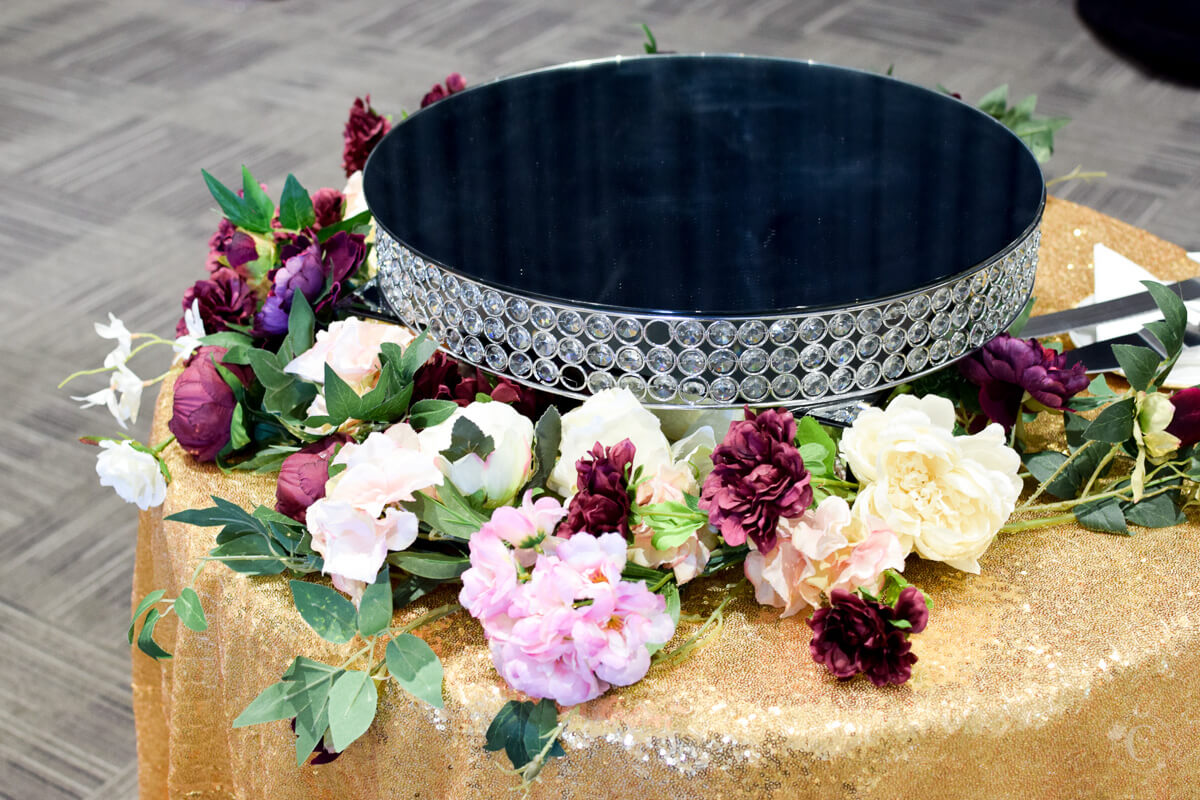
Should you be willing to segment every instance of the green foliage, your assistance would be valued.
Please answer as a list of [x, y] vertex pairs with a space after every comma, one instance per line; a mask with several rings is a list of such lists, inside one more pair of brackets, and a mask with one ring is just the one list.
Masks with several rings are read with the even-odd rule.
[[1077, 522], [1086, 529], [1099, 532], [1119, 534], [1129, 534], [1124, 513], [1120, 503], [1115, 497], [1107, 497], [1076, 505], [1073, 510]]
[[269, 233], [274, 210], [274, 206], [245, 166], [242, 169], [243, 185], [243, 198], [227, 187], [206, 171], [201, 170], [205, 182], [224, 215], [236, 226], [255, 233]]
[[545, 411], [536, 423], [534, 449], [536, 468], [531, 478], [522, 491], [533, 489], [543, 489], [557, 459], [561, 441], [561, 418], [557, 408], [551, 405]]
[[487, 730], [485, 748], [489, 752], [503, 749], [515, 769], [524, 772], [526, 779], [531, 779], [547, 759], [564, 756], [565, 752], [556, 738], [558, 729], [557, 711], [554, 702], [548, 699], [544, 699], [536, 704], [530, 701], [510, 701], [501, 708]]
[[171, 658], [171, 654], [159, 646], [152, 637], [155, 626], [161, 615], [157, 608], [151, 608], [147, 614], [141, 630], [137, 637], [137, 645], [140, 650], [151, 658], [158, 660]]
[[[1086, 388], [1091, 397], [1076, 396], [1069, 401], [1068, 408], [1075, 411], [1084, 411], [1093, 410], [1109, 404], [1118, 396], [1108, 385], [1105, 376], [1101, 374], [1096, 376]], [[1068, 420], [1075, 415], [1067, 415]]]
[[413, 390], [412, 379], [415, 372], [428, 357], [434, 346], [423, 333], [404, 350], [392, 343], [385, 343], [380, 350], [381, 372], [375, 387], [360, 397], [329, 365], [325, 365], [324, 386], [327, 415], [307, 418], [305, 425], [315, 427], [324, 425], [339, 426], [350, 419], [354, 419], [385, 424], [401, 420], [407, 415]]
[[356, 635], [358, 624], [358, 614], [352, 602], [331, 587], [321, 584], [292, 580], [290, 584], [295, 606], [306, 623], [324, 640], [339, 644], [349, 642]]
[[388, 556], [389, 563], [419, 577], [443, 581], [457, 578], [470, 567], [469, 557], [464, 554], [454, 554], [413, 550], [392, 552]]
[[423, 399], [412, 404], [409, 413], [408, 423], [417, 431], [437, 425], [449, 418], [459, 407], [455, 401], [449, 400]]
[[366, 587], [359, 604], [357, 627], [360, 634], [365, 637], [374, 636], [386, 630], [391, 623], [393, 594], [387, 567], [385, 566], [378, 575], [375, 582]]
[[491, 516], [477, 508], [447, 481], [437, 488], [440, 500], [423, 493], [415, 495], [413, 501], [404, 503], [404, 507], [416, 514], [419, 519], [434, 531], [446, 537], [467, 541]]
[[378, 696], [374, 681], [366, 671], [350, 670], [344, 672], [334, 680], [328, 696], [328, 725], [334, 749], [340, 752], [367, 731], [374, 719], [377, 708]]
[[353, 233], [365, 234], [369, 232], [371, 219], [370, 211], [364, 211], [354, 216], [336, 223], [321, 228], [317, 233], [318, 241], [323, 243], [335, 234], [342, 231]]
[[648, 25], [642, 22], [641, 27], [645, 34], [647, 40], [642, 44], [646, 54], [655, 54], [659, 53], [656, 39]]
[[812, 417], [804, 416], [797, 421], [797, 429], [796, 442], [805, 466], [814, 477], [834, 477], [837, 449], [837, 445], [825, 428]]
[[440, 453], [451, 463], [455, 462], [474, 452], [480, 459], [486, 459], [494, 450], [494, 441], [491, 436], [485, 435], [481, 429], [473, 422], [464, 416], [456, 419], [452, 428], [450, 446]]
[[1123, 443], [1133, 436], [1133, 432], [1135, 409], [1135, 399], [1131, 397], [1113, 403], [1104, 408], [1101, 412], [1087, 427], [1083, 432], [1084, 438], [1089, 440], [1117, 444]]
[[[666, 611], [676, 626], [678, 625], [681, 611], [681, 606], [680, 595], [678, 587], [675, 583], [671, 582], [664, 585], [661, 591], [666, 604]], [[651, 643], [647, 644], [647, 649], [650, 655], [652, 655], [660, 650], [666, 643]]]
[[289, 174], [286, 179], [280, 202], [279, 222], [284, 229], [296, 231], [315, 224], [315, 214], [312, 202], [309, 194], [293, 175]]
[[280, 682], [265, 688], [233, 722], [235, 728], [292, 718], [296, 719], [297, 749], [297, 765], [303, 764], [329, 727], [329, 694], [334, 682], [344, 674], [343, 670], [303, 657], [296, 657]]
[[207, 630], [207, 623], [199, 596], [192, 587], [184, 587], [174, 602], [173, 608], [176, 614], [184, 625], [193, 631], [200, 632]]
[[1138, 391], [1146, 391], [1150, 388], [1160, 363], [1160, 357], [1155, 351], [1147, 347], [1121, 344], [1114, 344], [1111, 349], [1131, 386]]
[[216, 538], [217, 546], [210, 554], [210, 558], [223, 561], [230, 569], [244, 574], [259, 575], [275, 575], [287, 569], [302, 573], [319, 570], [319, 560], [311, 550], [301, 524], [265, 507], [259, 507], [252, 515], [233, 502], [213, 496], [214, 506], [202, 509], [189, 509], [170, 516], [166, 520], [203, 527], [222, 527]]
[[652, 544], [655, 549], [663, 550], [679, 546], [688, 540], [697, 530], [708, 524], [708, 514], [698, 509], [698, 498], [691, 495], [685, 495], [686, 503], [671, 501], [636, 507], [637, 522], [648, 524], [653, 531]]
[[425, 578], [410, 574], [399, 578], [394, 585], [392, 602], [394, 608], [403, 608], [419, 598], [427, 595], [441, 585], [441, 580]]
[[386, 649], [385, 661], [388, 671], [403, 689], [415, 697], [437, 708], [443, 708], [443, 666], [434, 651], [420, 638], [410, 633], [404, 633], [391, 640]]
[[1122, 512], [1129, 523], [1143, 527], [1152, 528], [1168, 527], [1181, 524], [1186, 521], [1186, 517], [1177, 506], [1177, 492], [1166, 492], [1146, 497], [1137, 503], [1127, 502], [1121, 505]]
[[980, 101], [978, 107], [1013, 131], [1030, 149], [1038, 162], [1046, 162], [1053, 153], [1053, 134], [1071, 121], [1066, 117], [1042, 117], [1034, 115], [1037, 99], [1036, 95], [1029, 95], [1014, 106], [1008, 107], [1008, 87], [1006, 83], [987, 93]]

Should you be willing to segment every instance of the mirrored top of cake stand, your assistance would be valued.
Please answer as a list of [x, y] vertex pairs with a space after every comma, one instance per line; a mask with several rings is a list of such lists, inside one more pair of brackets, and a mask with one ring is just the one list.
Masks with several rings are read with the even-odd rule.
[[580, 396], [624, 384], [654, 405], [822, 404], [865, 394], [951, 362], [999, 331], [1017, 314], [1031, 291], [1044, 189], [1040, 168], [1022, 141], [990, 117], [949, 96], [879, 75], [800, 61], [730, 55], [672, 55], [612, 59], [559, 66], [485, 83], [444, 99], [398, 123], [373, 152], [365, 172], [365, 196], [379, 226], [380, 287], [399, 319], [428, 328], [450, 351], [496, 373], [551, 390]]

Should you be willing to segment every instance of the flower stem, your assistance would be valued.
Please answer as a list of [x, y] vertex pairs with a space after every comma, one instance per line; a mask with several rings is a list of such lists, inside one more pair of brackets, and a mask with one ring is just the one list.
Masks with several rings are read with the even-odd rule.
[[1020, 532], [1050, 527], [1074, 521], [1075, 517], [1074, 513], [1069, 513], [1030, 520], [1008, 523], [1000, 528], [1000, 533], [1007, 533]]
[[396, 635], [400, 635], [412, 632], [414, 630], [442, 618], [458, 612], [463, 609], [462, 605], [458, 603], [453, 603], [444, 605], [425, 613], [409, 623], [405, 625], [390, 629], [390, 631]]
[[1042, 481], [1031, 496], [1014, 511], [1019, 512], [1029, 509], [1037, 498], [1044, 492], [1046, 487], [1050, 484], [1082, 453], [1095, 443], [1094, 441], [1088, 441], [1063, 461], [1046, 480]]
[[177, 440], [174, 435], [171, 435], [160, 444], [152, 448], [152, 452], [157, 455], [161, 453], [164, 449]]

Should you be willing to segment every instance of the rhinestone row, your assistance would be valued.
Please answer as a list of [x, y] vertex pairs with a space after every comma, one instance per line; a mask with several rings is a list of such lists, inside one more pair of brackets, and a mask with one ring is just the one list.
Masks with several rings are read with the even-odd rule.
[[817, 405], [868, 394], [938, 368], [957, 359], [1001, 332], [1021, 311], [1034, 286], [1040, 231], [1036, 229], [1009, 251], [971, 273], [925, 291], [889, 301], [792, 316], [707, 319], [630, 314], [539, 301], [464, 278], [418, 256], [380, 230], [378, 235], [379, 285], [396, 315], [409, 326], [426, 327], [448, 352], [490, 371], [552, 392], [581, 397], [617, 386], [628, 388], [648, 405], [716, 407], [752, 404]]

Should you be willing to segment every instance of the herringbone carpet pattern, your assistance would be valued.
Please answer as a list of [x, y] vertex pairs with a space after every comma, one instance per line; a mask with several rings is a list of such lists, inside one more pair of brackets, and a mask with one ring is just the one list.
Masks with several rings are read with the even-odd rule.
[[1081, 27], [1067, 1], [853, 0], [628, 0], [582, 3], [523, 0], [281, 0], [4, 0], [0, 8], [0, 401], [5, 422], [0, 447], [0, 797], [43, 800], [134, 797], [136, 768], [125, 642], [136, 513], [95, 482], [92, 452], [72, 439], [112, 428], [101, 410], [81, 411], [54, 384], [69, 371], [99, 362], [108, 348], [92, 335], [91, 323], [113, 310], [135, 330], [172, 331], [184, 287], [203, 273], [205, 242], [217, 219], [198, 172], [204, 166], [228, 181], [242, 162], [275, 188], [291, 170], [309, 187], [340, 186], [340, 127], [352, 96], [370, 91], [381, 110], [413, 108], [427, 87], [455, 69], [476, 80], [553, 62], [640, 51], [638, 21], [650, 22], [665, 49], [774, 53], [879, 70], [895, 63], [897, 75], [929, 86], [939, 81], [973, 99], [1004, 80], [1019, 94], [1038, 92], [1042, 112], [1073, 116], [1048, 172], [1061, 175], [1076, 165], [1109, 171], [1107, 181], [1065, 184], [1057, 192], [1190, 247], [1200, 247], [1200, 94], [1146, 76], [1110, 54]]

